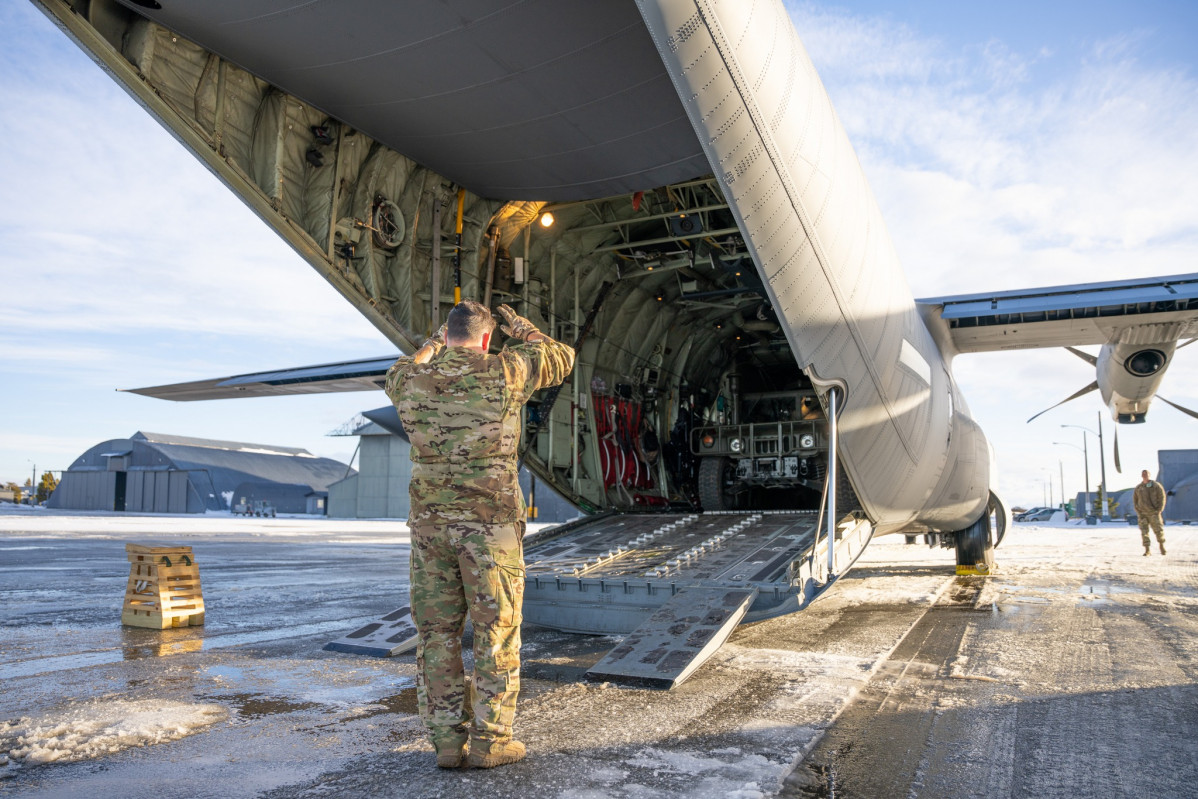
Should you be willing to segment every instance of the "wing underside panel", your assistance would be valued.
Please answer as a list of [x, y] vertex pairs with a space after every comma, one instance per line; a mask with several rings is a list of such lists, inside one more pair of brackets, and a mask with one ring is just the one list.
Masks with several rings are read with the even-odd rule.
[[127, 391], [145, 396], [176, 401], [190, 401], [267, 396], [380, 390], [387, 370], [394, 362], [396, 356], [382, 358], [245, 374], [235, 376], [133, 389]]
[[[1198, 336], [1198, 274], [1184, 274], [1169, 277], [1062, 286], [1026, 290], [929, 298], [917, 301], [929, 322], [942, 324], [956, 349], [960, 353], [1103, 344], [1132, 336], [1156, 340], [1174, 340]], [[1156, 328], [1154, 336], [1143, 332], [1143, 328]]]

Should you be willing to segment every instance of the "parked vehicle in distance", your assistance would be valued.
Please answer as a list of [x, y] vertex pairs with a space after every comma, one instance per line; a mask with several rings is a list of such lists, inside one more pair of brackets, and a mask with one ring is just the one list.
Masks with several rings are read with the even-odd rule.
[[1060, 513], [1064, 514], [1066, 512], [1059, 508], [1035, 508], [1021, 515], [1015, 520], [1025, 522], [1048, 521], [1052, 520], [1056, 513]]
[[276, 515], [276, 510], [271, 502], [264, 500], [255, 500], [248, 503], [244, 501], [233, 506], [232, 511], [233, 515], [239, 515], [261, 517], [269, 517], [274, 518]]

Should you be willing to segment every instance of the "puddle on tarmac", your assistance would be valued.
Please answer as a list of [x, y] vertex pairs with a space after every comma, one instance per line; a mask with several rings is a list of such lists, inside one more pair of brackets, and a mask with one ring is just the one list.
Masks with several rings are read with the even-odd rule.
[[353, 720], [388, 714], [401, 714], [414, 715], [418, 713], [416, 688], [412, 687], [403, 690], [396, 694], [381, 698], [373, 701], [371, 705], [380, 705], [381, 707], [372, 707], [354, 715]]
[[207, 674], [214, 679], [219, 680], [227, 680], [234, 681], [243, 679], [245, 675], [243, 668], [227, 664], [211, 665], [205, 669]]
[[1114, 584], [1106, 581], [1099, 581], [1090, 583], [1083, 583], [1079, 589], [1079, 593], [1083, 595], [1137, 594], [1145, 593], [1138, 588], [1125, 585]]
[[[369, 707], [357, 708], [352, 715], [341, 720], [343, 722], [353, 721], [383, 715], [394, 714], [414, 716], [418, 715], [417, 690], [414, 686], [402, 690], [397, 693], [371, 701]], [[470, 678], [467, 674], [466, 679], [468, 694]]]
[[239, 717], [245, 719], [256, 719], [268, 716], [284, 714], [321, 707], [318, 703], [296, 701], [284, 698], [272, 697], [259, 693], [236, 693], [232, 694], [211, 695], [203, 698], [207, 701], [214, 701], [230, 705], [235, 709]]
[[[269, 629], [237, 634], [205, 635], [202, 627], [155, 630], [147, 628], [122, 628], [124, 646], [118, 651], [97, 651], [30, 659], [3, 666], [3, 678], [23, 677], [52, 672], [116, 663], [125, 660], [166, 656], [188, 652], [232, 647], [250, 643], [260, 644], [282, 639], [301, 637], [319, 632], [344, 629], [345, 621], [333, 621], [276, 629]], [[190, 636], [183, 641], [173, 638], [172, 634]], [[157, 637], [153, 643], [137, 635]], [[124, 638], [126, 634], [134, 637]]]

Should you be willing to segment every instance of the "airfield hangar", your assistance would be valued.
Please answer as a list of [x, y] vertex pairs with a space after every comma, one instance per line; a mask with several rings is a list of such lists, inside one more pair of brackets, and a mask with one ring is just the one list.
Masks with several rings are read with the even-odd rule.
[[325, 513], [324, 499], [329, 486], [352, 472], [344, 463], [312, 455], [301, 449], [139, 432], [127, 439], [108, 440], [89, 449], [72, 463], [46, 504], [49, 508], [166, 513], [196, 513], [231, 510], [235, 504], [256, 501], [268, 502], [279, 513]]
[[1156, 477], [1168, 492], [1164, 515], [1165, 521], [1184, 522], [1189, 523], [1198, 521], [1198, 448], [1187, 450], [1158, 450], [1158, 459], [1159, 465]]
[[[340, 518], [407, 518], [410, 510], [409, 485], [411, 474], [410, 444], [394, 405], [360, 413], [331, 435], [358, 436], [358, 471], [329, 486], [328, 516]], [[535, 480], [537, 516], [535, 521], [556, 523], [570, 520], [580, 516], [579, 511], [542, 481], [537, 481], [525, 467], [519, 473], [519, 481], [528, 505]]]

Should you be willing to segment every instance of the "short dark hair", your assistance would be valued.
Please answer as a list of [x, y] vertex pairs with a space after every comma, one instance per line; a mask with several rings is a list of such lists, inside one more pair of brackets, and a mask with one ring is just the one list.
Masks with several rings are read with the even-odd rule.
[[470, 300], [463, 300], [452, 308], [447, 317], [447, 338], [457, 342], [477, 340], [484, 334], [491, 333], [494, 329], [496, 324], [489, 309], [481, 303]]

